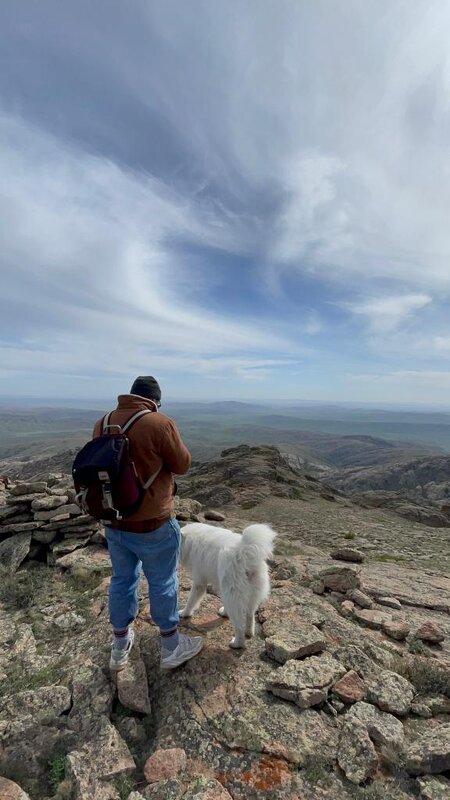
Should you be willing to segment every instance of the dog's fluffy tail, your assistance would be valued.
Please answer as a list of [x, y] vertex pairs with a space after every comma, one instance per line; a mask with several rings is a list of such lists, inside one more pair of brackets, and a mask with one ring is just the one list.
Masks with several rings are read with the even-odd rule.
[[263, 524], [254, 524], [245, 528], [242, 534], [242, 539], [239, 545], [239, 552], [244, 561], [246, 569], [251, 570], [256, 568], [263, 560], [265, 561], [271, 557], [273, 553], [273, 545], [276, 535], [270, 526]]

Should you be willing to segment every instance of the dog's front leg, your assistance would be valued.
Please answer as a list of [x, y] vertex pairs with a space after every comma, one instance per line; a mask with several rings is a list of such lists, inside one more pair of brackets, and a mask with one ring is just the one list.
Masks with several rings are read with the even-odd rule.
[[195, 611], [199, 606], [202, 600], [207, 588], [204, 584], [193, 583], [188, 598], [185, 608], [179, 611], [179, 616], [182, 618], [187, 618], [192, 616]]

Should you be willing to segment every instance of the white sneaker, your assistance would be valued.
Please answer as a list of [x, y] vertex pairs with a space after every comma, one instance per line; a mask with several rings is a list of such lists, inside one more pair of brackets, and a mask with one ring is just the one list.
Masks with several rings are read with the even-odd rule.
[[119, 649], [112, 645], [110, 661], [109, 665], [111, 671], [118, 672], [124, 669], [128, 661], [131, 650], [133, 646], [135, 636], [133, 628], [129, 633], [129, 640], [126, 648], [122, 649]]
[[181, 665], [199, 653], [203, 646], [203, 641], [202, 637], [191, 637], [183, 634], [179, 634], [179, 644], [172, 652], [164, 648], [161, 649], [161, 669], [166, 670], [174, 669]]

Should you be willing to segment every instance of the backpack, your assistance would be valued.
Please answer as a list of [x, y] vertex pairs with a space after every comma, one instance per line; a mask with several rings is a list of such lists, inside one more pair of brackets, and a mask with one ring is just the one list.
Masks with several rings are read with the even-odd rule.
[[[72, 475], [76, 492], [76, 501], [84, 513], [104, 522], [109, 522], [129, 517], [137, 511], [143, 500], [145, 493], [160, 473], [163, 464], [144, 484], [138, 475], [131, 455], [131, 443], [127, 435], [140, 418], [152, 411], [145, 409], [134, 414], [123, 427], [109, 423], [112, 411], [102, 419], [100, 435], [88, 442], [77, 454], [72, 466]], [[118, 432], [111, 431], [118, 428]]]

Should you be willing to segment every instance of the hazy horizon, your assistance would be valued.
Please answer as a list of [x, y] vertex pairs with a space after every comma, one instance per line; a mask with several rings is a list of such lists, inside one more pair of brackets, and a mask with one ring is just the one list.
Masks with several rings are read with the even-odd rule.
[[0, 394], [107, 399], [126, 389], [136, 374], [157, 374], [166, 397], [263, 401], [267, 398], [304, 402], [447, 407], [450, 394], [450, 172], [449, 165], [450, 6], [438, 0], [316, 0], [235, 0], [190, 2], [138, 0], [132, 3], [51, 0], [0, 3], [0, 39], [3, 69], [0, 74], [0, 228], [2, 244], [2, 291], [0, 301]]
[[[238, 399], [234, 397], [185, 397], [169, 396], [163, 398], [161, 411], [164, 411], [164, 406], [168, 406], [198, 404], [198, 406], [220, 404], [240, 404], [244, 406], [255, 405], [262, 407], [286, 408], [325, 409], [362, 410], [383, 412], [403, 413], [413, 412], [427, 414], [437, 413], [450, 415], [450, 404], [376, 403], [332, 400], [328, 401], [285, 398], [268, 398], [262, 399], [254, 398]], [[20, 407], [24, 406], [37, 408], [54, 407], [64, 407], [92, 409], [101, 409], [110, 406], [116, 398], [116, 394], [108, 398], [78, 397], [50, 397], [43, 395], [28, 396], [0, 395], [0, 406]]]

